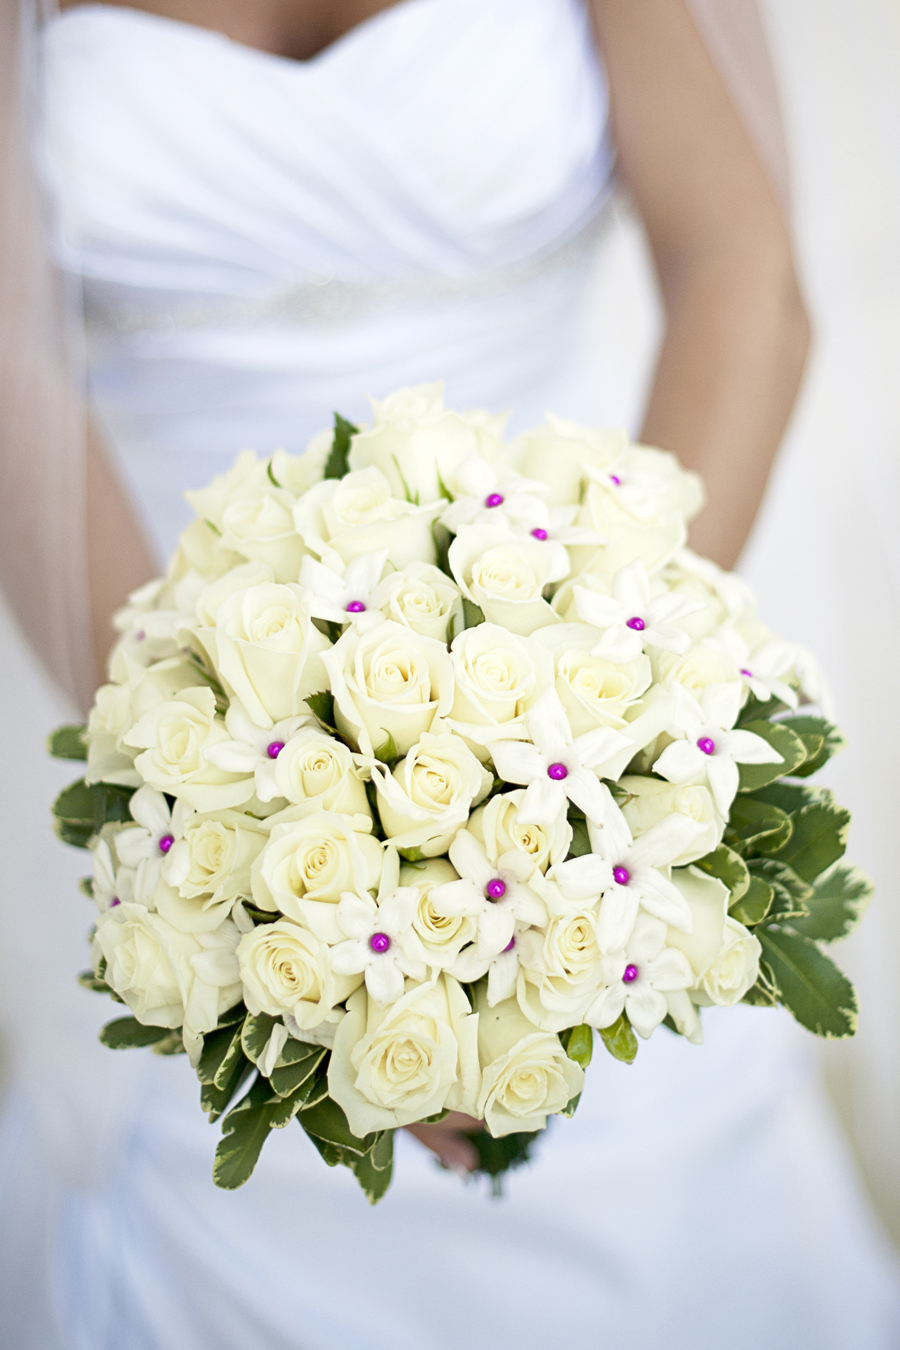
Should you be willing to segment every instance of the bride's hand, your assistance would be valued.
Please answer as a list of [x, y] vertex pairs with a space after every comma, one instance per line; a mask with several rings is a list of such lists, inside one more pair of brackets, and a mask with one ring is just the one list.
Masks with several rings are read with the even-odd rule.
[[459, 1112], [451, 1112], [439, 1123], [410, 1125], [405, 1128], [436, 1155], [444, 1166], [455, 1171], [472, 1172], [477, 1165], [478, 1159], [477, 1150], [463, 1132], [483, 1129], [483, 1122]]

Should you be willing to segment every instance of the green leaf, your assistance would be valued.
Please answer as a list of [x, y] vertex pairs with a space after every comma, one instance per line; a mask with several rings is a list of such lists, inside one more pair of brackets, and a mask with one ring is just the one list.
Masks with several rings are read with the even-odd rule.
[[242, 1045], [242, 1027], [239, 1023], [228, 1027], [218, 1029], [204, 1036], [203, 1050], [197, 1068], [198, 1077], [202, 1083], [209, 1083], [219, 1088], [223, 1087], [230, 1081], [236, 1065], [244, 1056]]
[[384, 763], [392, 769], [400, 756], [392, 734], [388, 732], [386, 741], [379, 747], [375, 749], [375, 758]]
[[153, 1043], [151, 1047], [153, 1053], [162, 1056], [180, 1055], [186, 1053], [181, 1029], [170, 1031], [168, 1035]]
[[835, 754], [844, 748], [848, 742], [840, 730], [826, 719], [807, 716], [796, 716], [787, 719], [785, 724], [801, 736], [807, 749], [807, 760], [795, 771], [798, 777], [806, 777], [818, 771]]
[[693, 865], [722, 881], [730, 890], [732, 903], [741, 898], [748, 889], [750, 879], [747, 865], [737, 853], [722, 843], [713, 851], [696, 861]]
[[784, 723], [753, 721], [742, 725], [743, 729], [759, 736], [774, 748], [782, 757], [782, 762], [770, 764], [740, 764], [740, 792], [754, 791], [794, 772], [805, 761], [806, 751], [802, 739]]
[[59, 794], [52, 807], [57, 835], [65, 842], [78, 847], [88, 847], [90, 841], [107, 822], [123, 822], [131, 820], [129, 804], [134, 789], [108, 784], [87, 785], [81, 778], [70, 785]]
[[774, 697], [766, 701], [760, 701], [755, 696], [751, 695], [742, 709], [736, 725], [742, 729], [750, 729], [750, 723], [757, 721], [767, 721], [781, 712], [786, 710], [788, 705]]
[[386, 1193], [392, 1179], [394, 1130], [387, 1130], [379, 1133], [377, 1140], [370, 1152], [361, 1158], [352, 1158], [349, 1164], [371, 1204], [376, 1204]]
[[749, 865], [753, 876], [762, 879], [772, 890], [773, 898], [766, 917], [769, 922], [786, 923], [806, 916], [808, 912], [806, 901], [812, 893], [812, 888], [805, 882], [787, 865], [777, 859], [752, 859]]
[[247, 1010], [242, 1000], [239, 1000], [232, 1008], [228, 1009], [219, 1016], [217, 1023], [217, 1028], [234, 1025], [235, 1023], [243, 1021], [247, 1014]]
[[789, 839], [792, 829], [791, 816], [778, 807], [747, 795], [738, 795], [731, 804], [725, 837], [732, 848], [746, 857], [748, 853], [761, 851], [767, 853], [777, 850]]
[[[305, 1046], [307, 1054], [275, 1068], [270, 1076], [270, 1082], [275, 1092], [281, 1097], [293, 1097], [301, 1088], [305, 1088], [302, 1098], [304, 1105], [309, 1099], [315, 1086], [315, 1074], [326, 1053], [324, 1048], [313, 1046]], [[303, 1043], [293, 1042], [294, 1045], [299, 1046]]]
[[241, 1037], [244, 1054], [255, 1064], [265, 1048], [270, 1038], [273, 1028], [281, 1019], [262, 1013], [257, 1015], [248, 1014], [242, 1028]]
[[591, 845], [586, 823], [583, 819], [569, 819], [573, 832], [568, 857], [572, 858], [582, 856], [592, 852]]
[[358, 434], [359, 428], [336, 412], [334, 412], [334, 432], [331, 450], [325, 465], [323, 477], [327, 479], [341, 479], [349, 472], [348, 458], [352, 436]]
[[874, 888], [873, 880], [859, 868], [846, 864], [836, 864], [815, 882], [807, 902], [809, 916], [793, 922], [792, 927], [805, 936], [816, 940], [830, 942], [847, 936], [856, 926], [870, 903]]
[[575, 1097], [571, 1098], [567, 1104], [558, 1114], [563, 1117], [570, 1118], [574, 1116], [581, 1099], [582, 1093], [578, 1093]]
[[776, 928], [767, 928], [758, 932], [764, 952], [780, 991], [779, 1001], [792, 1012], [797, 1021], [818, 1035], [828, 1038], [845, 1038], [855, 1034], [858, 1008], [855, 992], [850, 982], [812, 940], [798, 933]]
[[[452, 577], [452, 571], [449, 564], [449, 550], [452, 540], [450, 532], [443, 526], [439, 522], [435, 521], [432, 526], [432, 535], [436, 556], [436, 565], [447, 577]], [[448, 634], [448, 641], [457, 634]]]
[[111, 988], [101, 976], [97, 975], [91, 970], [87, 970], [77, 975], [78, 983], [83, 987], [94, 992], [108, 994], [116, 1003], [124, 1004], [124, 1000]]
[[832, 794], [823, 788], [803, 783], [789, 782], [780, 780], [754, 791], [749, 797], [775, 806], [792, 815], [805, 806], [821, 801], [833, 801]]
[[850, 812], [831, 803], [819, 802], [803, 808], [793, 816], [793, 832], [786, 845], [776, 855], [779, 860], [787, 863], [804, 880], [812, 882], [834, 863], [842, 857], [845, 851], [850, 819]]
[[637, 1038], [624, 1012], [607, 1028], [597, 1028], [606, 1048], [613, 1057], [625, 1063], [632, 1064], [635, 1058], [638, 1048]]
[[326, 729], [334, 730], [334, 697], [329, 691], [321, 691], [307, 697], [306, 702], [313, 713]]
[[117, 1019], [105, 1025], [99, 1033], [100, 1042], [113, 1049], [146, 1047], [164, 1039], [171, 1034], [171, 1028], [145, 1025], [132, 1016]]
[[766, 916], [774, 898], [773, 888], [760, 876], [751, 875], [749, 887], [741, 898], [730, 906], [728, 912], [731, 917], [748, 927], [761, 922]]
[[257, 1076], [248, 1093], [223, 1119], [223, 1137], [216, 1150], [213, 1172], [214, 1183], [222, 1189], [236, 1190], [249, 1179], [271, 1128], [273, 1111], [280, 1104], [278, 1100], [272, 1101], [267, 1081]]
[[217, 1120], [225, 1111], [243, 1084], [253, 1071], [253, 1064], [242, 1054], [232, 1069], [230, 1077], [220, 1088], [211, 1083], [201, 1084], [201, 1107], [208, 1114], [210, 1122]]
[[464, 627], [468, 630], [485, 622], [485, 617], [481, 608], [466, 597], [463, 597]]
[[502, 1195], [501, 1178], [504, 1173], [531, 1161], [531, 1150], [542, 1132], [515, 1132], [496, 1139], [486, 1130], [466, 1132], [466, 1137], [472, 1142], [478, 1154], [477, 1173], [485, 1174], [492, 1179], [494, 1196], [498, 1199]]
[[84, 737], [87, 730], [86, 725], [66, 725], [58, 728], [50, 734], [47, 740], [47, 749], [51, 756], [67, 760], [82, 761], [87, 760], [87, 745]]
[[744, 996], [742, 1002], [755, 1006], [776, 1007], [780, 997], [780, 991], [772, 969], [768, 962], [761, 958], [758, 978], [756, 982]]
[[585, 1070], [591, 1062], [593, 1046], [593, 1035], [592, 1028], [586, 1024], [582, 1024], [563, 1032], [560, 1036], [568, 1057], [578, 1064]]
[[358, 1156], [362, 1156], [371, 1149], [377, 1137], [374, 1132], [360, 1139], [352, 1133], [342, 1108], [328, 1096], [313, 1107], [305, 1109], [301, 1114], [300, 1119], [302, 1126], [307, 1133]]

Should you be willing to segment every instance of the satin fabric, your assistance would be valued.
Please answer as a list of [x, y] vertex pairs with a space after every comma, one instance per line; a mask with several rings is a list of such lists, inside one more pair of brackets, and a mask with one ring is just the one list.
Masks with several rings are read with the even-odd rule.
[[[839, 1148], [812, 1075], [809, 1039], [782, 1013], [710, 1010], [703, 1050], [659, 1031], [628, 1069], [599, 1052], [576, 1118], [552, 1125], [534, 1167], [511, 1176], [504, 1201], [441, 1171], [409, 1136], [400, 1135], [394, 1188], [372, 1211], [347, 1173], [326, 1170], [298, 1129], [276, 1133], [243, 1191], [217, 1193], [209, 1176], [217, 1134], [199, 1112], [197, 1086], [185, 1062], [109, 1053], [88, 1042], [88, 1025], [109, 1013], [75, 988], [24, 1018], [33, 969], [75, 968], [77, 939], [90, 914], [70, 885], [81, 860], [69, 854], [49, 894], [40, 858], [18, 879], [24, 893], [42, 892], [46, 927], [15, 906], [23, 968], [7, 982], [10, 1025], [20, 1032], [21, 1085], [6, 1113], [0, 1170], [5, 1206], [3, 1275], [18, 1347], [91, 1349], [446, 1350], [457, 1347], [602, 1346], [638, 1340], [667, 1348], [887, 1350], [898, 1339], [897, 1283]], [[302, 67], [238, 47], [215, 35], [140, 14], [91, 6], [70, 11], [48, 30], [44, 172], [58, 204], [58, 250], [84, 276], [90, 304], [92, 383], [119, 456], [161, 546], [172, 543], [181, 491], [223, 466], [242, 443], [299, 448], [335, 407], [362, 416], [360, 392], [444, 374], [453, 403], [515, 404], [523, 422], [544, 408], [601, 421], [617, 397], [594, 368], [583, 331], [591, 232], [610, 190], [604, 89], [581, 6], [572, 0], [405, 0]], [[34, 712], [9, 730], [15, 763], [37, 762], [36, 727], [56, 710], [29, 682], [25, 656], [10, 642], [15, 706]], [[309, 308], [313, 288], [342, 302], [326, 314]], [[10, 824], [5, 853], [21, 845]], [[1, 818], [16, 821], [12, 796]]]

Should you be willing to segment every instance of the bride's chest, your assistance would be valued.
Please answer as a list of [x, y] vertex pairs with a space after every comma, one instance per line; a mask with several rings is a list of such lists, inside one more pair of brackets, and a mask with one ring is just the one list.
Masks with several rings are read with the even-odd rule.
[[145, 267], [151, 285], [160, 266], [233, 269], [237, 288], [242, 275], [456, 268], [520, 260], [551, 246], [589, 215], [605, 191], [611, 159], [606, 133], [606, 97], [581, 0], [402, 0], [307, 62], [298, 63], [240, 46], [214, 33], [132, 11], [94, 5], [72, 9], [51, 25], [45, 37], [44, 156], [68, 254], [94, 274]]

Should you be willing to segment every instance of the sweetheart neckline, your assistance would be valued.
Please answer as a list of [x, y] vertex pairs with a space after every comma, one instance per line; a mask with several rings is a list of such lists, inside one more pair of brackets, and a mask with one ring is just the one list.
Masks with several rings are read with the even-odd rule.
[[397, 0], [352, 26], [308, 59], [300, 59], [273, 52], [230, 38], [220, 30], [159, 14], [127, 5], [103, 3], [99, 0], [84, 0], [53, 15], [46, 23], [47, 28], [65, 23], [73, 16], [89, 13], [115, 19], [124, 18], [159, 26], [200, 40], [207, 39], [216, 44], [223, 43], [253, 58], [259, 58], [302, 70], [313, 69], [338, 54], [353, 42], [366, 36], [368, 32], [402, 13], [416, 9], [426, 4], [433, 4], [436, 0]]

